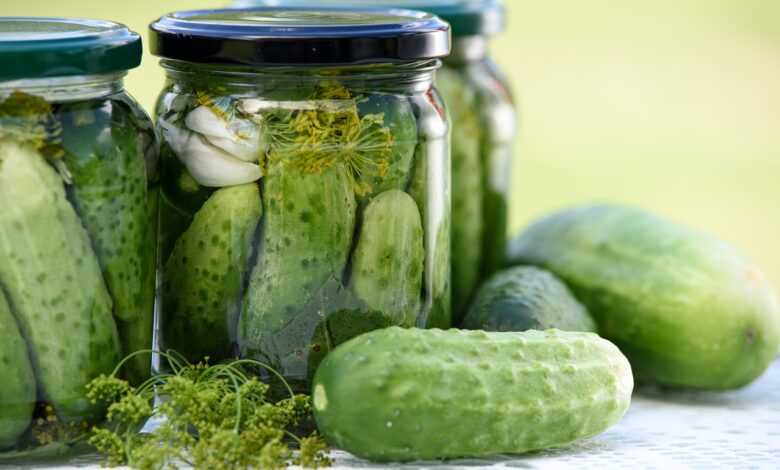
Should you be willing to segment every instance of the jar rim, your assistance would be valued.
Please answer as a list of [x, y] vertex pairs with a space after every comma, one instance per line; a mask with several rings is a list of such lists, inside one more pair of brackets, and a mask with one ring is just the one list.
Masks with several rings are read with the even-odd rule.
[[291, 65], [347, 65], [408, 62], [445, 57], [450, 53], [450, 29], [447, 23], [428, 13], [394, 8], [357, 7], [303, 7], [196, 10], [171, 13], [150, 24], [150, 51], [157, 56], [194, 63], [256, 66]]
[[142, 49], [140, 36], [122, 24], [100, 20], [45, 17], [1, 17], [0, 22], [0, 61], [3, 65], [0, 69], [0, 81], [104, 74], [125, 71], [137, 67], [141, 63]]

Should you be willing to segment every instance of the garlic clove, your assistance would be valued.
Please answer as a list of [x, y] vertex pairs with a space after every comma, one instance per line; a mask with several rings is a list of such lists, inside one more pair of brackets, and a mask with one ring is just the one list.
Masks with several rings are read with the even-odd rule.
[[260, 158], [260, 150], [258, 141], [254, 143], [241, 140], [237, 141], [232, 139], [209, 136], [205, 136], [209, 143], [217, 147], [236, 158], [246, 162], [258, 162]]
[[184, 120], [187, 128], [204, 136], [213, 145], [218, 147], [241, 160], [249, 162], [257, 162], [261, 155], [261, 133], [259, 129], [259, 124], [245, 119], [233, 118], [227, 121], [215, 113], [210, 107], [201, 106], [191, 111]]
[[183, 151], [183, 162], [191, 175], [199, 184], [208, 187], [220, 187], [244, 184], [256, 181], [262, 177], [262, 171], [258, 165], [240, 160], [218, 148], [208, 144], [202, 137], [196, 134], [191, 134]]
[[221, 117], [216, 114], [213, 110], [206, 106], [199, 106], [188, 113], [185, 119], [185, 124], [187, 128], [191, 130], [207, 136], [211, 136], [221, 138], [230, 139], [234, 138], [233, 134], [229, 131], [227, 122]]

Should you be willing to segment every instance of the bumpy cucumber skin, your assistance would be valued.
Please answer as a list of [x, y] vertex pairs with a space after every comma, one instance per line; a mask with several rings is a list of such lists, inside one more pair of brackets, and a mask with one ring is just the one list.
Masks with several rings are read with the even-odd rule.
[[403, 98], [394, 94], [372, 93], [358, 99], [358, 111], [361, 116], [376, 114], [383, 116], [382, 126], [389, 128], [392, 136], [392, 150], [388, 159], [387, 169], [382, 174], [371, 166], [365, 166], [359, 176], [359, 181], [367, 184], [371, 189], [370, 193], [361, 198], [361, 203], [385, 191], [392, 189], [403, 189], [408, 183], [413, 164], [413, 159], [417, 142], [417, 129], [416, 118], [410, 103]]
[[621, 418], [629, 406], [633, 385], [630, 364], [615, 346], [591, 333], [549, 331], [505, 332], [406, 329], [393, 327], [367, 333], [340, 346], [323, 360], [314, 378], [313, 403], [318, 429], [331, 444], [364, 458], [379, 461], [401, 461], [485, 456], [503, 453], [520, 453], [564, 445], [602, 432]]
[[318, 173], [309, 173], [298, 170], [291, 163], [271, 162], [264, 180], [263, 199], [263, 239], [259, 249], [258, 260], [251, 274], [239, 327], [239, 342], [244, 355], [273, 360], [290, 352], [274, 344], [279, 338], [272, 337], [298, 316], [305, 315], [303, 309], [329, 281], [341, 279], [348, 258], [355, 225], [356, 203], [350, 179], [344, 167], [338, 164]]
[[351, 283], [358, 298], [364, 301], [368, 308], [382, 313], [392, 319], [393, 324], [411, 326], [415, 324], [420, 306], [422, 279], [424, 266], [423, 231], [420, 213], [416, 203], [407, 193], [399, 190], [389, 190], [378, 195], [367, 205], [363, 213], [363, 221], [353, 258]]
[[259, 187], [255, 183], [223, 188], [216, 191], [196, 214], [191, 225], [178, 240], [163, 270], [162, 304], [165, 347], [176, 350], [195, 363], [208, 355], [214, 362], [229, 357], [241, 300], [241, 291], [246, 274], [254, 236], [262, 215]]
[[0, 279], [23, 335], [27, 341], [41, 396], [52, 404], [62, 421], [98, 418], [100, 407], [91, 403], [85, 396], [85, 384], [102, 373], [109, 374], [120, 358], [120, 348], [116, 327], [112, 315], [112, 302], [102, 277], [101, 270], [87, 234], [74, 210], [66, 198], [62, 178], [32, 147], [6, 142], [0, 145], [0, 213], [4, 214], [0, 228]]
[[[143, 146], [144, 132], [133, 121], [130, 110], [116, 102], [90, 102], [63, 106], [59, 112], [63, 126], [62, 145], [66, 152], [64, 161], [72, 177], [72, 184], [68, 186], [69, 196], [89, 235], [101, 266], [106, 283], [113, 300], [121, 340], [125, 354], [152, 347], [152, 324], [155, 282], [157, 209], [156, 202], [151, 200], [156, 194], [148, 190], [146, 159]], [[142, 354], [126, 365], [124, 373], [136, 383], [145, 379], [150, 373], [150, 357]]]
[[19, 437], [27, 428], [31, 421], [36, 399], [36, 383], [26, 344], [19, 330], [14, 317], [2, 291], [0, 291], [0, 352], [0, 381], [4, 384], [0, 388], [0, 450], [13, 446]]
[[596, 205], [571, 209], [545, 217], [511, 242], [509, 252], [509, 262], [539, 265], [550, 270], [563, 279], [593, 315], [603, 336], [615, 342], [632, 361], [637, 380], [678, 387], [708, 389], [727, 389], [743, 386], [758, 377], [776, 357], [780, 340], [780, 309], [775, 293], [759, 271], [727, 244], [710, 236], [687, 229], [638, 209], [614, 205]]
[[483, 232], [484, 228], [482, 166], [480, 148], [480, 134], [476, 96], [463, 78], [456, 72], [448, 68], [442, 68], [437, 73], [436, 83], [448, 106], [453, 127], [451, 135], [452, 215], [451, 227], [452, 301], [453, 314], [455, 323], [459, 323], [479, 282]]
[[597, 332], [595, 323], [584, 306], [577, 301], [564, 283], [549, 272], [535, 267], [519, 266], [498, 272], [486, 281], [479, 289], [462, 325], [466, 329], [492, 331], [510, 331], [543, 330], [554, 328], [567, 331]]

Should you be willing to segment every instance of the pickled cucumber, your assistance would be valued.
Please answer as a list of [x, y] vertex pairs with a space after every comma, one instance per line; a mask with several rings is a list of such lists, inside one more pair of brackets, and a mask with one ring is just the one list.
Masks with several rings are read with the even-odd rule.
[[[368, 192], [361, 200], [365, 201], [385, 191], [392, 189], [403, 189], [409, 181], [417, 142], [417, 128], [416, 119], [410, 103], [401, 97], [391, 94], [373, 93], [358, 100], [358, 111], [362, 117], [374, 117], [375, 121], [369, 125], [375, 127], [377, 134], [385, 133], [389, 136], [390, 144], [387, 150], [370, 156], [371, 163], [364, 165], [358, 176], [360, 182], [367, 188]], [[366, 148], [366, 152], [375, 150], [372, 148]]]
[[341, 279], [348, 257], [355, 224], [356, 203], [352, 184], [345, 167], [337, 163], [318, 174], [300, 170], [294, 162], [278, 161], [272, 159], [264, 179], [263, 203], [264, 209], [263, 239], [257, 263], [252, 272], [240, 323], [242, 351], [262, 349], [262, 338], [285, 327], [330, 279]]
[[39, 388], [39, 395], [53, 405], [60, 419], [66, 421], [97, 417], [99, 409], [86, 398], [84, 386], [101, 373], [109, 374], [120, 358], [120, 349], [116, 327], [112, 315], [112, 302], [102, 276], [97, 258], [91, 247], [87, 233], [66, 197], [61, 177], [32, 146], [3, 140], [0, 144], [0, 213], [4, 214], [0, 228], [0, 279], [23, 335], [27, 341]]
[[380, 194], [367, 205], [363, 213], [363, 222], [353, 259], [351, 283], [357, 297], [364, 301], [369, 309], [380, 312], [389, 317], [395, 325], [414, 326], [420, 306], [422, 278], [424, 265], [423, 228], [419, 210], [414, 200], [405, 192], [398, 190], [389, 190]]
[[461, 76], [449, 69], [443, 68], [437, 74], [437, 84], [448, 105], [454, 127], [451, 135], [452, 167], [452, 230], [451, 234], [452, 264], [452, 289], [453, 311], [457, 322], [461, 319], [479, 281], [483, 233], [484, 227], [482, 166], [480, 148], [480, 125], [477, 112], [477, 98]]
[[27, 347], [18, 327], [4, 294], [0, 291], [0, 352], [0, 380], [4, 384], [0, 389], [0, 450], [12, 446], [29, 425], [31, 421], [36, 399], [36, 386], [32, 366], [29, 359]]
[[163, 270], [162, 305], [166, 313], [164, 321], [164, 335], [167, 346], [177, 351], [194, 363], [208, 356], [213, 360], [220, 360], [229, 356], [231, 351], [231, 338], [235, 338], [235, 325], [240, 307], [240, 296], [246, 273], [254, 236], [262, 214], [259, 187], [253, 183], [244, 185], [223, 188], [216, 191], [196, 214], [192, 223], [176, 243], [172, 253]]
[[[152, 347], [152, 321], [154, 303], [154, 277], [156, 246], [154, 237], [149, 236], [156, 226], [156, 208], [147, 189], [147, 171], [144, 158], [143, 135], [131, 119], [130, 111], [117, 102], [108, 107], [101, 103], [89, 102], [63, 106], [59, 112], [63, 126], [62, 145], [65, 150], [65, 163], [72, 176], [72, 184], [67, 187], [74, 206], [89, 234], [114, 303], [114, 314], [120, 323], [119, 332], [125, 354]], [[142, 380], [149, 375], [149, 356], [139, 356], [137, 360], [127, 365], [125, 370], [135, 381]]]

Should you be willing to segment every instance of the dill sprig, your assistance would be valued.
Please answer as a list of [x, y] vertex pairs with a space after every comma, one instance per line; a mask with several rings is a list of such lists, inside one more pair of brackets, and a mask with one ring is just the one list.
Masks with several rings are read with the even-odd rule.
[[[300, 438], [288, 431], [312, 412], [309, 396], [294, 394], [289, 386], [277, 372], [262, 363], [251, 360], [238, 360], [224, 364], [211, 365], [207, 363], [191, 364], [173, 352], [162, 353], [169, 364], [172, 373], [156, 375], [137, 387], [133, 387], [117, 376], [121, 363], [112, 375], [101, 375], [88, 385], [88, 397], [95, 403], [102, 402], [108, 404], [106, 424], [93, 429], [89, 442], [105, 457], [105, 466], [127, 465], [141, 469], [166, 469], [185, 464], [198, 469], [285, 468], [289, 461], [311, 469], [330, 465], [324, 441], [316, 435]], [[281, 380], [290, 396], [274, 403], [268, 399], [269, 386], [247, 371], [251, 368], [265, 368]], [[161, 422], [152, 432], [138, 432], [149, 419]], [[288, 444], [286, 437], [297, 443], [297, 457]], [[155, 392], [161, 398], [154, 407]]]
[[263, 124], [270, 144], [269, 163], [279, 162], [292, 165], [307, 173], [321, 173], [338, 164], [345, 164], [356, 194], [360, 196], [370, 193], [373, 189], [367, 180], [370, 175], [384, 177], [389, 168], [394, 140], [390, 129], [384, 125], [384, 115], [380, 113], [360, 115], [356, 99], [347, 88], [336, 82], [327, 81], [319, 84], [309, 101], [315, 103], [341, 101], [345, 105], [340, 107], [325, 106], [292, 110], [275, 110], [264, 115]]

